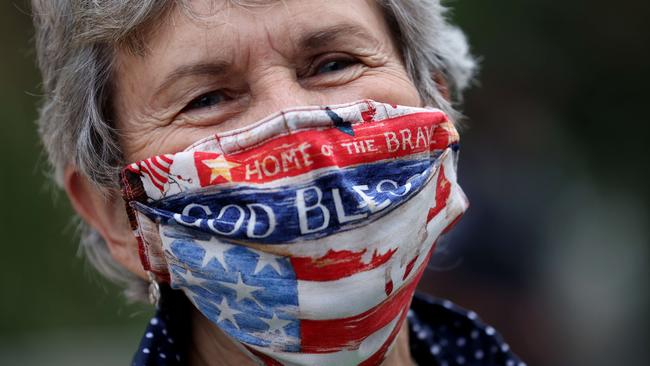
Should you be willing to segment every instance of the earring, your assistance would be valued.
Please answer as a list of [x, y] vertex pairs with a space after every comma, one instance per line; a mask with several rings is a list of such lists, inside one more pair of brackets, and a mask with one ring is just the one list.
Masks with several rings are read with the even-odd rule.
[[160, 288], [153, 273], [148, 271], [147, 274], [150, 282], [148, 287], [149, 293], [149, 299], [150, 303], [156, 307], [157, 309], [160, 298]]

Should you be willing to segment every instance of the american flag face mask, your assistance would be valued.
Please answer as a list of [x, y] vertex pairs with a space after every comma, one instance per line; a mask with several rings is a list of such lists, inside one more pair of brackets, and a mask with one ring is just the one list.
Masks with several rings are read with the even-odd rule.
[[139, 242], [140, 257], [145, 269], [177, 289], [181, 289], [195, 306], [253, 358], [266, 365], [378, 365], [384, 360], [404, 322], [416, 286], [440, 235], [451, 227], [469, 205], [455, 178], [459, 136], [449, 118], [439, 109], [396, 106], [366, 100], [348, 104], [328, 107], [304, 107], [282, 111], [240, 130], [206, 137], [179, 153], [156, 156], [127, 166], [122, 173], [123, 190], [131, 223]]

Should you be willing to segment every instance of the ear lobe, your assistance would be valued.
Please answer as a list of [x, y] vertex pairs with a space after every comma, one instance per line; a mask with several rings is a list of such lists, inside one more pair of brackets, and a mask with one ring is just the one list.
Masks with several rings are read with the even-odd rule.
[[124, 203], [117, 192], [104, 192], [90, 181], [87, 177], [76, 170], [72, 166], [68, 166], [65, 171], [64, 178], [64, 187], [73, 207], [85, 222], [94, 228], [104, 239], [114, 259], [123, 266], [133, 273], [145, 279], [147, 274], [142, 267], [139, 258], [137, 241], [132, 233], [124, 207]]
[[451, 103], [451, 99], [448, 84], [446, 79], [442, 73], [438, 71], [437, 71], [432, 74], [432, 78], [433, 80], [436, 84], [438, 90], [444, 98], [446, 100]]

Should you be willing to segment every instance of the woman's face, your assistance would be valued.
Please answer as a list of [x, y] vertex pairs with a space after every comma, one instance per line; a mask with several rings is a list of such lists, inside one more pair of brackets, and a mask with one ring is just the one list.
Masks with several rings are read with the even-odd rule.
[[195, 141], [213, 133], [242, 127], [281, 109], [294, 106], [338, 104], [366, 98], [388, 103], [417, 106], [421, 104], [417, 91], [408, 76], [381, 10], [372, 0], [303, 0], [271, 1], [266, 5], [246, 8], [232, 5], [227, 1], [202, 0], [191, 2], [191, 12], [178, 8], [165, 21], [153, 29], [146, 42], [147, 49], [143, 55], [134, 55], [125, 51], [118, 53], [115, 86], [115, 109], [122, 147], [126, 161], [137, 161], [154, 155], [180, 151]]

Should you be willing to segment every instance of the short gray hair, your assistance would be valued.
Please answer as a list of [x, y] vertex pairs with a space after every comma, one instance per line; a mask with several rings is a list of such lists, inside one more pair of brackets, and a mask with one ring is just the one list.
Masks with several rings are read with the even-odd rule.
[[[63, 183], [63, 173], [66, 166], [73, 165], [94, 183], [106, 191], [118, 189], [118, 172], [124, 163], [112, 118], [111, 93], [112, 68], [117, 49], [124, 47], [136, 53], [143, 51], [146, 33], [156, 21], [166, 16], [181, 0], [32, 0], [33, 15], [36, 32], [35, 42], [42, 79], [44, 98], [38, 120], [39, 132], [51, 166], [53, 179], [61, 187]], [[471, 81], [476, 70], [476, 63], [469, 51], [468, 43], [462, 31], [446, 20], [446, 9], [439, 0], [376, 0], [381, 6], [392, 32], [400, 47], [406, 68], [424, 103], [437, 106], [456, 118], [461, 117], [452, 104], [460, 103], [462, 92]], [[125, 286], [127, 297], [143, 299], [146, 293], [146, 284], [113, 260], [102, 237], [88, 225], [81, 223], [81, 248], [92, 265], [104, 276]], [[438, 72], [446, 81], [453, 101], [447, 100], [432, 76]], [[243, 0], [229, 0], [246, 6]]]

